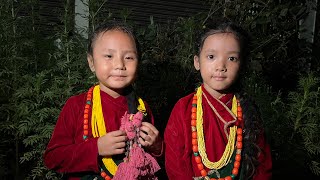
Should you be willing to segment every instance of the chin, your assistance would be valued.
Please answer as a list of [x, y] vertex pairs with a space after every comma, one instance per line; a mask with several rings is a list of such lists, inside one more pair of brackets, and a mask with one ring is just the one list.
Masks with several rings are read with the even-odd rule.
[[109, 86], [112, 87], [114, 89], [124, 89], [132, 85], [129, 83], [125, 83], [123, 84], [113, 86]]
[[217, 89], [215, 90], [223, 94], [228, 94], [230, 91], [229, 87], [225, 87], [223, 88]]
[[122, 90], [126, 88], [127, 86], [128, 88], [128, 85], [124, 85], [122, 86], [111, 86], [110, 89], [117, 90]]

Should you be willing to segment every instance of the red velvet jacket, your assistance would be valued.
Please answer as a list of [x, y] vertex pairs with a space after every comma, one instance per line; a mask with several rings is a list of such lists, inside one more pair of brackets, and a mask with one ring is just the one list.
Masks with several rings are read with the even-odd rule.
[[[86, 100], [86, 93], [82, 93], [82, 94], [69, 98], [63, 108], [58, 119], [51, 138], [44, 155], [44, 162], [47, 167], [61, 173], [65, 173], [69, 174], [70, 179], [78, 179], [87, 172], [95, 173], [99, 173], [98, 164], [98, 151], [97, 142], [98, 138], [93, 138], [91, 128], [91, 124], [89, 121], [89, 137], [87, 142], [83, 141], [83, 117]], [[115, 98], [100, 90], [101, 94], [102, 108], [106, 126], [108, 132], [114, 131], [119, 129], [121, 124], [120, 119], [128, 109], [126, 97], [122, 96]], [[154, 119], [151, 111], [147, 104], [145, 103], [148, 115], [145, 121], [151, 122], [154, 125]], [[91, 117], [91, 110], [89, 113], [89, 117]]]
[[[193, 158], [191, 138], [191, 115], [192, 101], [194, 93], [192, 93], [182, 98], [177, 102], [172, 111], [164, 133], [164, 138], [166, 147], [165, 150], [165, 166], [169, 179], [176, 180], [190, 180], [196, 176], [201, 176], [200, 172], [197, 167], [197, 164]], [[206, 152], [209, 160], [215, 162], [220, 159], [225, 149], [227, 143], [227, 139], [224, 130], [224, 123], [218, 119], [204, 97], [202, 95], [203, 119], [203, 126], [205, 141]], [[271, 179], [271, 174], [272, 164], [270, 148], [266, 142], [263, 135], [261, 135], [257, 143], [266, 154], [260, 154], [259, 158], [260, 164], [257, 169], [253, 179], [257, 180], [264, 180]], [[202, 87], [203, 93], [205, 93], [208, 99], [217, 110], [226, 122], [230, 122], [232, 118], [225, 108]], [[231, 109], [233, 94], [227, 94], [220, 99], [220, 101], [226, 104]]]

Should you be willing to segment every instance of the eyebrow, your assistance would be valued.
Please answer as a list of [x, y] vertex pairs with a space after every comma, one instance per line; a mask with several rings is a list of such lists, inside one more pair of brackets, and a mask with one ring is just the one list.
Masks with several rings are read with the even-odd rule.
[[[230, 54], [234, 54], [235, 53], [240, 54], [240, 51], [229, 51], [226, 53]], [[203, 52], [205, 52], [206, 53], [211, 52], [215, 52], [217, 51], [213, 49], [209, 49]]]
[[[135, 50], [126, 50], [121, 52], [128, 53], [133, 53], [137, 54], [137, 51]], [[111, 49], [103, 49], [105, 51], [109, 51], [114, 52], [117, 50]]]
[[133, 53], [137, 54], [137, 51], [133, 50], [126, 50], [122, 52], [127, 53]]
[[240, 54], [240, 51], [228, 51], [229, 54]]

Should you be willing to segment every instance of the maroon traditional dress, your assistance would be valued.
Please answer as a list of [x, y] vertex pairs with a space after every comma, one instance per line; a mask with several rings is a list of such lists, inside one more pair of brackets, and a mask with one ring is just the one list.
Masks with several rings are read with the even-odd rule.
[[[194, 92], [182, 98], [177, 102], [172, 111], [164, 133], [165, 149], [165, 166], [168, 177], [173, 180], [190, 180], [194, 177], [199, 177], [201, 175], [193, 156], [192, 145], [191, 141], [192, 137], [191, 124], [191, 111]], [[202, 85], [202, 90], [208, 100], [202, 94], [203, 122], [203, 129], [206, 151], [208, 158], [211, 162], [215, 162], [220, 159], [224, 151], [228, 141], [224, 128], [225, 124], [229, 124], [233, 119], [232, 117], [227, 111], [218, 101], [209, 94]], [[271, 154], [269, 146], [266, 142], [263, 135], [261, 135], [258, 140], [258, 146], [266, 153], [258, 155], [260, 164], [256, 170], [254, 177], [255, 180], [264, 180], [271, 179], [271, 171], [272, 165]], [[227, 94], [218, 99], [231, 109], [233, 94]], [[221, 121], [215, 114], [208, 102], [209, 101], [213, 105], [225, 122]], [[235, 124], [231, 123], [229, 127]], [[206, 168], [207, 171], [210, 170]]]
[[[100, 174], [99, 163], [99, 159], [97, 143], [98, 138], [93, 138], [91, 127], [91, 123], [89, 123], [89, 136], [87, 141], [83, 141], [83, 121], [84, 109], [86, 102], [86, 93], [82, 93], [82, 94], [69, 98], [63, 108], [60, 114], [50, 141], [44, 154], [44, 162], [47, 167], [61, 173], [66, 173], [70, 179], [79, 179], [85, 175], [90, 174]], [[105, 119], [106, 128], [107, 132], [119, 130], [122, 116], [128, 111], [128, 106], [126, 96], [122, 96], [115, 98], [100, 90], [103, 115]], [[143, 120], [154, 124], [154, 119], [151, 111], [147, 104], [145, 103], [148, 116]], [[89, 113], [89, 117], [91, 117], [91, 110]]]

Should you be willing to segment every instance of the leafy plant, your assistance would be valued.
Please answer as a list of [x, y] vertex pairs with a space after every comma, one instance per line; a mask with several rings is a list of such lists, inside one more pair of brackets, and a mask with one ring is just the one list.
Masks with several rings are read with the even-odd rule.
[[[156, 119], [156, 126], [163, 132], [172, 107], [179, 98], [193, 91], [200, 81], [199, 77], [193, 67], [193, 58], [197, 33], [207, 22], [222, 17], [227, 17], [237, 21], [248, 30], [252, 38], [251, 52], [248, 69], [243, 83], [245, 88], [257, 101], [265, 124], [267, 136], [271, 144], [275, 167], [275, 175], [292, 169], [319, 175], [319, 73], [319, 52], [314, 50], [319, 46], [319, 33], [315, 35], [315, 41], [312, 45], [298, 38], [299, 27], [297, 22], [306, 15], [305, 1], [283, 1], [269, 0], [265, 2], [256, 0], [236, 0], [232, 1], [218, 0], [203, 1], [205, 7], [209, 7], [207, 12], [201, 12], [190, 17], [179, 18], [175, 21], [169, 21], [165, 24], [159, 24], [150, 17], [150, 23], [143, 26], [136, 26], [130, 17], [135, 12], [127, 8], [119, 12], [119, 18], [135, 27], [142, 52], [139, 74], [135, 86], [140, 96], [148, 102]], [[87, 67], [86, 56], [86, 40], [75, 32], [73, 18], [74, 14], [72, 0], [63, 1], [63, 8], [60, 12], [60, 22], [54, 25], [50, 35], [44, 38], [43, 29], [39, 22], [42, 18], [39, 13], [41, 5], [39, 0], [30, 0], [14, 1], [3, 0], [0, 9], [1, 18], [0, 23], [0, 80], [1, 84], [0, 95], [1, 128], [0, 157], [1, 177], [19, 179], [61, 179], [62, 175], [46, 169], [42, 161], [42, 156], [50, 137], [60, 111], [66, 99], [72, 95], [85, 91], [96, 80]], [[107, 1], [89, 0], [90, 13], [88, 18], [90, 23], [89, 33], [100, 23], [115, 17], [115, 13], [109, 9]], [[290, 166], [283, 166], [286, 162]]]
[[268, 119], [272, 121], [268, 124], [273, 135], [273, 146], [274, 158], [277, 162], [276, 167], [283, 165], [293, 172], [298, 171], [306, 173], [310, 171], [314, 174], [319, 176], [320, 171], [319, 160], [319, 150], [320, 146], [319, 141], [320, 136], [319, 135], [319, 94], [319, 78], [312, 73], [311, 73], [306, 76], [301, 76], [296, 90], [289, 92], [288, 98], [277, 98], [272, 102], [270, 110], [272, 110]]
[[298, 151], [294, 153], [298, 155], [303, 155], [300, 162], [302, 167], [307, 163], [314, 174], [320, 175], [320, 160], [318, 155], [320, 154], [320, 130], [319, 126], [320, 122], [320, 108], [319, 103], [320, 93], [319, 82], [320, 82], [318, 77], [314, 77], [311, 73], [310, 75], [299, 80], [299, 85], [297, 91], [289, 93], [289, 102], [293, 102], [289, 104], [288, 120], [289, 118], [290, 122], [290, 126], [292, 130], [289, 142], [292, 147], [298, 147]]
[[66, 1], [65, 8], [63, 12], [64, 22], [64, 26], [56, 26], [61, 28], [58, 33], [44, 39], [42, 35], [41, 29], [36, 22], [39, 17], [39, 1], [33, 1], [24, 1], [19, 4], [13, 1], [8, 1], [2, 8], [3, 12], [11, 12], [2, 16], [3, 24], [1, 26], [3, 41], [1, 51], [1, 79], [2, 83], [1, 94], [1, 105], [0, 109], [2, 115], [1, 132], [5, 135], [1, 145], [7, 147], [2, 156], [1, 163], [4, 167], [9, 167], [8, 171], [3, 173], [3, 177], [13, 177], [16, 179], [40, 178], [55, 179], [59, 176], [45, 168], [42, 161], [43, 153], [49, 140], [57, 118], [62, 106], [67, 98], [73, 94], [82, 91], [85, 86], [91, 81], [87, 78], [82, 77], [88, 73], [85, 56], [85, 44], [83, 38], [77, 35], [69, 36], [73, 30], [70, 17], [71, 11], [70, 1]]

